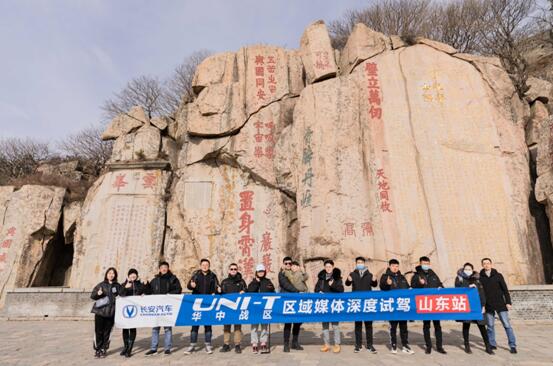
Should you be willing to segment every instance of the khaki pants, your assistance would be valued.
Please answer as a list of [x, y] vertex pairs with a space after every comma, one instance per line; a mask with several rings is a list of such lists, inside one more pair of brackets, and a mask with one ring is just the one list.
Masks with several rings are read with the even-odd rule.
[[[242, 336], [241, 325], [234, 325], [234, 344], [236, 345], [240, 345], [241, 340]], [[230, 340], [231, 330], [232, 325], [224, 325], [224, 344], [230, 344]]]

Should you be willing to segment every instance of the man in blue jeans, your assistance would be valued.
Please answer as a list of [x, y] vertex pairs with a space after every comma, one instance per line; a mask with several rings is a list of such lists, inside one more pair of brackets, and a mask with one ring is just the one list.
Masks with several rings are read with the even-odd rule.
[[509, 292], [505, 281], [501, 273], [494, 269], [490, 258], [483, 258], [481, 262], [483, 267], [480, 273], [480, 281], [484, 289], [486, 300], [485, 308], [486, 312], [486, 317], [488, 329], [489, 342], [492, 349], [497, 349], [497, 344], [495, 338], [495, 314], [496, 312], [506, 332], [511, 354], [517, 354], [516, 344], [516, 340], [514, 332], [510, 324], [508, 313], [512, 306]]
[[[162, 294], [179, 294], [183, 291], [179, 280], [169, 269], [169, 265], [166, 261], [159, 263], [159, 273], [146, 287], [146, 294], [153, 294], [157, 295]], [[159, 342], [160, 327], [153, 327], [152, 332], [151, 345], [150, 350], [145, 354], [148, 356], [156, 354]], [[164, 353], [167, 355], [171, 354], [172, 340], [172, 327], [164, 327]]]

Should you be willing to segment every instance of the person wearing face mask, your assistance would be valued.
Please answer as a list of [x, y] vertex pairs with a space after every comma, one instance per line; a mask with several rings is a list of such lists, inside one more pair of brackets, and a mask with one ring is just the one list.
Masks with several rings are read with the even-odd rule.
[[[372, 287], [376, 287], [378, 283], [366, 266], [366, 262], [365, 258], [360, 256], [355, 259], [355, 270], [349, 274], [345, 282], [345, 286], [352, 286], [352, 292], [361, 291], [371, 291]], [[365, 329], [367, 345], [367, 350], [371, 353], [376, 354], [377, 352], [373, 346], [373, 328], [372, 321], [355, 321], [355, 345], [354, 352], [357, 353], [362, 349], [362, 338], [363, 324], [365, 325]]]
[[[455, 280], [455, 287], [470, 287], [477, 288], [479, 295], [483, 315], [485, 313], [485, 309], [486, 299], [483, 287], [480, 281], [480, 276], [478, 272], [474, 271], [474, 266], [470, 263], [465, 263], [463, 267], [457, 271], [457, 276]], [[463, 326], [462, 330], [464, 342], [465, 351], [468, 355], [472, 353], [469, 341], [469, 335], [471, 323], [476, 323], [478, 327], [485, 345], [485, 349], [488, 354], [493, 355], [494, 353], [489, 343], [489, 340], [485, 324], [486, 323], [485, 315], [481, 321], [463, 321]]]
[[[127, 280], [122, 284], [123, 290], [120, 296], [139, 296], [144, 295], [145, 291], [145, 285], [141, 283], [138, 277], [138, 273], [136, 269], [131, 268], [128, 272]], [[136, 338], [136, 328], [131, 329], [123, 329], [122, 332], [124, 347], [120, 354], [120, 356], [131, 357], [132, 353], [132, 349]]]
[[[415, 272], [411, 280], [411, 288], [443, 288], [443, 285], [438, 276], [431, 268], [430, 258], [426, 256], [422, 256], [419, 260], [419, 266], [416, 267]], [[437, 351], [443, 354], [447, 353], [443, 347], [441, 324], [439, 320], [425, 320], [423, 323], [423, 333], [426, 346], [425, 351], [426, 354], [430, 354], [432, 349], [432, 343], [430, 333], [431, 322], [433, 323], [434, 327]]]
[[117, 281], [117, 270], [111, 266], [105, 273], [104, 280], [95, 286], [91, 294], [91, 299], [95, 301], [91, 312], [95, 314], [94, 322], [95, 324], [95, 333], [94, 346], [96, 358], [105, 358], [110, 344], [110, 335], [114, 324], [115, 312], [115, 303], [116, 297], [120, 295], [123, 290], [121, 286]]
[[[238, 272], [238, 265], [232, 262], [229, 266], [229, 272], [228, 277], [221, 282], [221, 294], [225, 294], [238, 293], [242, 294], [247, 290], [247, 286], [240, 272]], [[240, 344], [242, 337], [242, 329], [240, 324], [234, 324], [234, 348], [236, 353], [242, 353]], [[224, 342], [223, 346], [220, 350], [220, 352], [230, 352], [231, 325], [229, 324], [224, 326]]]
[[[270, 353], [270, 349], [267, 344], [268, 340], [268, 324], [251, 324], [251, 336], [252, 350], [255, 355], [259, 352], [263, 354]], [[275, 288], [271, 280], [266, 277], [266, 267], [262, 264], [258, 264], [256, 267], [256, 273], [254, 278], [247, 287], [247, 292], [268, 293], [275, 293]], [[260, 335], [257, 333], [261, 330]]]

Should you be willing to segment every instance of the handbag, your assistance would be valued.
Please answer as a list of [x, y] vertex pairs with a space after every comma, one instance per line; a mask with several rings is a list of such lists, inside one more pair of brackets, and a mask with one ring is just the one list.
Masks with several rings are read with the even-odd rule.
[[94, 306], [94, 308], [98, 309], [104, 307], [110, 303], [109, 295], [99, 299], [95, 301]]

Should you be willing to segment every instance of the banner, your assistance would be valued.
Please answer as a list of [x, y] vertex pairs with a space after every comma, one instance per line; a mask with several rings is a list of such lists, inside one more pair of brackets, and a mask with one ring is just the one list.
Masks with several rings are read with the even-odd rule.
[[482, 320], [482, 313], [478, 291], [474, 288], [444, 288], [440, 289], [420, 289], [334, 293], [254, 293], [219, 295], [161, 295], [118, 297], [116, 301], [116, 326], [120, 328], [130, 328], [164, 326], [217, 325], [232, 324], [334, 322], [408, 320]]

